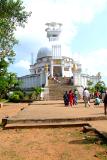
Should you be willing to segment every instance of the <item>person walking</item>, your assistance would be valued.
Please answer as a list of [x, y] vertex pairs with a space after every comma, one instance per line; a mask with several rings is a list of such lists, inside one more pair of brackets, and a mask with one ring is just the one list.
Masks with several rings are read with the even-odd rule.
[[73, 104], [74, 95], [71, 89], [69, 92], [69, 101], [71, 108]]
[[78, 92], [75, 88], [74, 93], [74, 105], [77, 105], [78, 103]]
[[87, 88], [85, 88], [83, 92], [83, 98], [85, 105], [85, 107], [87, 107], [87, 103], [89, 107], [90, 105], [90, 94]]
[[67, 92], [66, 90], [63, 96], [65, 106], [68, 106], [69, 104], [69, 97]]
[[103, 101], [104, 103], [104, 113], [106, 116], [107, 112], [107, 91], [106, 93]]

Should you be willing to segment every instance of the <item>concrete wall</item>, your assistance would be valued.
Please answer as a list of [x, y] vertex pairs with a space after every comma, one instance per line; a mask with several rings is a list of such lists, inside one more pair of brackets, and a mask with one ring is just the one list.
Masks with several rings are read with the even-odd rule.
[[44, 85], [46, 82], [46, 78], [44, 73], [40, 73], [39, 75], [33, 75], [35, 74], [29, 75], [28, 75], [21, 77], [17, 78], [22, 82], [20, 86], [22, 89], [28, 89], [36, 87], [41, 87], [43, 83]]

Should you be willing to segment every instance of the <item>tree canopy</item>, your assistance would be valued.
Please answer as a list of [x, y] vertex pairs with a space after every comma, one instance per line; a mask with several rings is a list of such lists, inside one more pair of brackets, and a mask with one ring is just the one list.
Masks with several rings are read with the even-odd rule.
[[94, 85], [92, 81], [88, 81], [87, 84], [88, 88], [91, 93], [95, 93], [93, 92], [98, 91], [102, 93], [107, 89], [105, 88], [107, 88], [104, 82], [105, 81], [100, 81], [98, 82]]
[[[24, 27], [27, 22], [28, 17], [31, 15], [31, 12], [27, 12], [25, 11], [25, 7], [23, 6], [23, 2], [20, 0], [0, 0], [0, 84], [0, 90], [7, 90], [11, 87], [10, 86], [9, 84], [13, 83], [16, 77], [15, 74], [11, 73], [8, 72], [8, 68], [9, 64], [14, 62], [15, 52], [13, 49], [13, 48], [18, 42], [16, 38], [15, 37], [15, 32], [18, 26], [20, 27]], [[2, 94], [1, 91], [0, 94]], [[10, 79], [8, 78], [11, 77]], [[11, 79], [11, 82], [10, 81]]]
[[16, 56], [15, 55], [15, 52], [13, 50], [14, 45], [18, 42], [15, 37], [14, 32], [18, 26], [24, 27], [24, 26], [27, 21], [27, 20], [31, 13], [29, 11], [29, 13], [25, 11], [25, 7], [23, 6], [23, 2], [20, 0], [0, 0], [0, 51], [2, 54], [3, 59], [5, 57], [7, 57], [10, 63], [11, 61], [12, 63], [12, 57]]

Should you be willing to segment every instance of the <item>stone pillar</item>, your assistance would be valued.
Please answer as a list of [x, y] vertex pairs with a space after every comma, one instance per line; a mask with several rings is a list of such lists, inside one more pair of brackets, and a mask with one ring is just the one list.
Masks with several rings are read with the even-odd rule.
[[64, 63], [63, 59], [61, 64], [62, 72], [62, 77], [64, 77]]
[[47, 88], [48, 84], [48, 64], [45, 64], [45, 75], [46, 81], [45, 85]]
[[50, 72], [52, 78], [53, 76], [53, 61], [51, 59], [51, 69]]
[[40, 80], [39, 85], [42, 86], [43, 82], [43, 75], [44, 75], [43, 71], [41, 72], [40, 73]]
[[77, 73], [75, 72], [73, 72], [73, 80], [74, 86], [78, 85], [77, 77]]
[[81, 69], [76, 66], [78, 65], [74, 64], [72, 68], [73, 78], [74, 87], [75, 86], [80, 86], [81, 84]]
[[64, 77], [64, 66], [62, 64], [62, 77]]

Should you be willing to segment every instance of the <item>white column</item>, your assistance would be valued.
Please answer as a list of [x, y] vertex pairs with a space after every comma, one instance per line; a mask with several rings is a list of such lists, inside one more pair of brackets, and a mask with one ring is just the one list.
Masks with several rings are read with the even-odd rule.
[[41, 72], [40, 75], [40, 85], [41, 87], [43, 83], [43, 79], [42, 75], [43, 77], [43, 72]]
[[76, 85], [80, 86], [81, 84], [81, 80], [80, 73], [76, 71], [72, 73], [74, 74], [73, 75], [74, 85]]
[[76, 72], [73, 72], [73, 78], [74, 86], [77, 85], [77, 76]]
[[53, 77], [53, 61], [51, 59], [51, 68], [50, 66], [51, 77]]
[[79, 71], [77, 74], [78, 82], [79, 87], [81, 84], [81, 77]]
[[62, 64], [62, 77], [64, 77], [64, 66]]
[[63, 78], [64, 76], [64, 60], [62, 60], [61, 63], [62, 75]]
[[48, 85], [48, 72], [45, 72], [46, 80], [45, 87], [49, 86]]
[[45, 71], [44, 69], [45, 73], [45, 87], [49, 86], [48, 85], [48, 64], [45, 64]]

